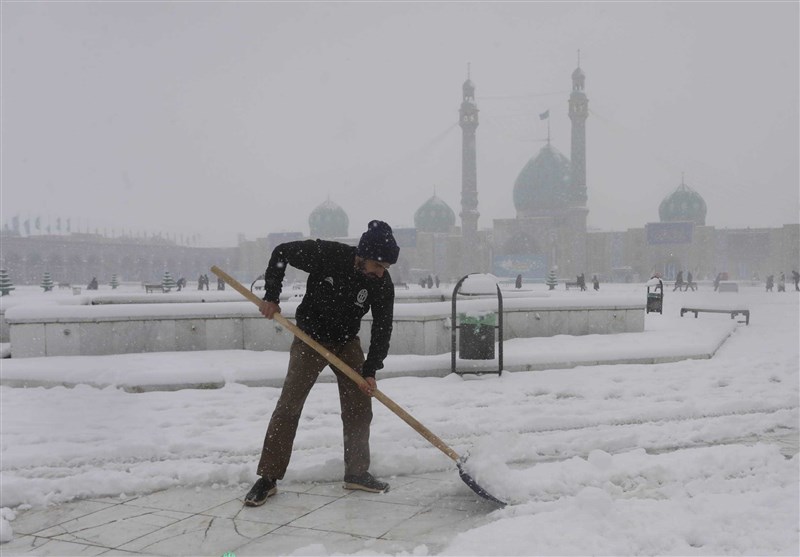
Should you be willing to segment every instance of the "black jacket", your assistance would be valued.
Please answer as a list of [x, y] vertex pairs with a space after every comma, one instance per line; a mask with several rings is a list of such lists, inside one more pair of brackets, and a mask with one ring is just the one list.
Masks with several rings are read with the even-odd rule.
[[319, 343], [343, 343], [358, 335], [362, 317], [371, 309], [373, 318], [369, 351], [361, 372], [364, 377], [374, 377], [377, 370], [383, 368], [383, 361], [388, 353], [393, 324], [394, 287], [389, 272], [384, 272], [382, 279], [370, 278], [354, 267], [356, 252], [355, 247], [335, 242], [320, 240], [306, 240], [280, 244], [274, 249], [265, 272], [265, 291], [264, 300], [278, 303], [287, 264], [309, 273], [305, 294], [296, 312], [297, 325]]

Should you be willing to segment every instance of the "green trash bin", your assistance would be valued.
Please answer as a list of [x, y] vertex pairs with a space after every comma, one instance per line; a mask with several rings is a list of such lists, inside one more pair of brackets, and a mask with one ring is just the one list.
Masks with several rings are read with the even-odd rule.
[[461, 359], [480, 360], [493, 360], [495, 356], [495, 335], [496, 313], [476, 314], [468, 314], [460, 313], [459, 318], [459, 354]]

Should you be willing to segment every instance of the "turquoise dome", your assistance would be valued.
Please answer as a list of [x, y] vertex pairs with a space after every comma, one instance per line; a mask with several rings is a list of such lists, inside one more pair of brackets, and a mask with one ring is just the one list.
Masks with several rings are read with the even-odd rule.
[[698, 193], [682, 182], [680, 186], [672, 193], [663, 199], [659, 206], [660, 222], [691, 221], [698, 225], [705, 225], [707, 210], [706, 204], [702, 197]]
[[415, 228], [420, 232], [443, 233], [450, 232], [455, 225], [456, 220], [454, 212], [448, 204], [434, 194], [434, 195], [416, 210], [414, 217]]
[[312, 238], [342, 238], [348, 236], [349, 220], [348, 216], [340, 206], [328, 199], [313, 210], [309, 217], [310, 234]]
[[536, 156], [531, 158], [521, 171], [516, 179], [513, 191], [513, 199], [515, 207], [519, 216], [524, 216], [546, 210], [561, 209], [571, 206], [570, 177], [570, 161], [551, 145], [547, 143]]

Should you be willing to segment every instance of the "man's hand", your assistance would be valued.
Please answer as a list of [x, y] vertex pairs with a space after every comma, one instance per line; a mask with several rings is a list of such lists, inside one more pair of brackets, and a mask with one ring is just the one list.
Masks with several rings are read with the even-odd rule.
[[259, 309], [261, 314], [269, 319], [273, 319], [275, 313], [280, 313], [280, 307], [277, 303], [268, 301], [262, 301], [259, 305]]
[[364, 383], [360, 384], [360, 388], [366, 395], [371, 397], [377, 388], [376, 381], [374, 377], [366, 377]]

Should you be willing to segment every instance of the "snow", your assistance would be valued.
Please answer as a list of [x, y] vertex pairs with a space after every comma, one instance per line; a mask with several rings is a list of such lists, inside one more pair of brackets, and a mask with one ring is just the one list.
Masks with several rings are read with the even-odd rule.
[[12, 509], [6, 508], [2, 508], [0, 511], [0, 543], [4, 543], [13, 540], [13, 529], [10, 522], [16, 517], [16, 513]]
[[48, 320], [91, 321], [101, 321], [127, 319], [189, 317], [241, 315], [258, 315], [258, 309], [252, 302], [219, 302], [211, 304], [197, 303], [128, 304], [92, 305], [64, 305], [16, 306], [6, 311], [6, 319], [18, 322]]
[[459, 292], [463, 294], [483, 294], [496, 295], [497, 289], [498, 278], [491, 274], [482, 274], [478, 273], [468, 275], [461, 284]]
[[[465, 467], [480, 485], [510, 505], [489, 515], [489, 523], [454, 536], [441, 555], [798, 554], [798, 379], [800, 368], [798, 297], [795, 292], [765, 293], [762, 287], [741, 287], [738, 294], [712, 294], [719, 300], [746, 304], [752, 313], [749, 327], [721, 314], [678, 317], [679, 309], [711, 293], [667, 292], [663, 315], [647, 314], [645, 333], [521, 339], [506, 343], [506, 360], [535, 362], [550, 347], [548, 356], [567, 363], [579, 355], [624, 359], [662, 346], [667, 355], [695, 341], [702, 350], [725, 339], [712, 358], [650, 364], [601, 365], [488, 375], [380, 378], [378, 387], [462, 455], [470, 454]], [[174, 486], [235, 485], [245, 490], [253, 480], [264, 431], [280, 390], [272, 386], [250, 387], [229, 378], [257, 377], [260, 370], [285, 370], [285, 353], [229, 351], [2, 360], [3, 375], [23, 373], [42, 381], [75, 378], [75, 387], [0, 387], [2, 439], [1, 541], [11, 539], [15, 510], [84, 498], [142, 494]], [[286, 480], [337, 481], [343, 473], [338, 394], [334, 383], [322, 382], [314, 387], [306, 404]], [[381, 478], [455, 469], [453, 462], [376, 401], [372, 433], [372, 472]], [[221, 378], [220, 388], [133, 393], [118, 387], [123, 384], [179, 384], [196, 378]], [[421, 368], [428, 362], [438, 364], [442, 357], [394, 356], [386, 368]], [[603, 285], [603, 294], [570, 292], [570, 300], [628, 293], [630, 285]], [[305, 549], [326, 555], [325, 546]]]

